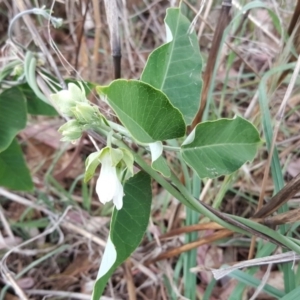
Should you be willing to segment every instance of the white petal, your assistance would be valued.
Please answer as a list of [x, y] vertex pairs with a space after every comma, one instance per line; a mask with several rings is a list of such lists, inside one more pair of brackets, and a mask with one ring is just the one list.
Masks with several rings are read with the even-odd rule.
[[115, 194], [113, 198], [113, 202], [116, 207], [117, 210], [120, 210], [122, 208], [123, 204], [123, 196], [124, 192], [123, 191], [123, 187], [120, 181], [118, 180], [117, 188], [115, 192]]
[[117, 255], [115, 247], [112, 242], [110, 237], [109, 235], [107, 242], [104, 253], [102, 259], [100, 267], [98, 273], [97, 279], [98, 279], [105, 275], [111, 268], [115, 262], [117, 257]]
[[168, 25], [166, 24], [165, 23], [166, 31], [166, 43], [171, 42], [173, 40], [173, 36], [171, 31]]
[[118, 180], [115, 167], [112, 167], [112, 163], [109, 155], [102, 159], [102, 165], [99, 178], [98, 179], [96, 185], [96, 191], [98, 195], [100, 201], [105, 204], [107, 202], [112, 200], [115, 194], [115, 192], [117, 188]]
[[182, 144], [182, 145], [186, 145], [192, 143], [194, 141], [195, 137], [195, 129], [194, 129], [185, 140]]
[[162, 142], [158, 141], [157, 142], [151, 143], [149, 144], [150, 152], [151, 150], [152, 163], [158, 159], [161, 155], [163, 151], [163, 147]]

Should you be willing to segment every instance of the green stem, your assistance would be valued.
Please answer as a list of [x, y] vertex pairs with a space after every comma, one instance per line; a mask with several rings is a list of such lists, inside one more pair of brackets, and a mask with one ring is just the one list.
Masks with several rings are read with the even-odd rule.
[[[132, 139], [132, 136], [126, 128], [121, 125], [118, 124], [107, 120], [108, 123], [111, 128], [116, 131], [120, 134], [129, 138]], [[180, 147], [176, 147], [165, 145], [163, 145], [163, 149], [167, 151], [179, 152], [180, 151]], [[137, 144], [144, 147], [148, 147], [149, 149], [149, 145], [145, 143], [143, 143], [136, 141]]]
[[[180, 181], [172, 171], [171, 178], [172, 183], [173, 182], [174, 186], [170, 183], [163, 177], [148, 165], [141, 156], [134, 152], [125, 143], [121, 141], [121, 136], [114, 132], [112, 141], [116, 146], [124, 148], [128, 150], [132, 153], [137, 164], [155, 180], [163, 187], [172, 195], [178, 200], [185, 205], [209, 218], [211, 220], [232, 231], [244, 234], [248, 234], [247, 231], [241, 229], [233, 225], [229, 224], [217, 216], [212, 212], [205, 207], [196, 199], [192, 195]], [[107, 135], [106, 129], [102, 128], [97, 128], [100, 134]]]
[[180, 194], [190, 205], [188, 206], [192, 208], [196, 211], [202, 214], [227, 229], [244, 234], [248, 234], [246, 231], [233, 225], [227, 223], [205, 207], [201, 204], [201, 202], [196, 199], [191, 195], [186, 188], [180, 181], [174, 173], [172, 173], [171, 176], [171, 180], [176, 187], [177, 187], [181, 194]]
[[[112, 138], [112, 143], [119, 147], [124, 148], [131, 152], [134, 157], [135, 162], [146, 172], [164, 188], [172, 195], [178, 200], [185, 205], [198, 212], [202, 214], [211, 220], [228, 229], [234, 232], [249, 235], [249, 232], [237, 226], [228, 223], [219, 217], [203, 205], [196, 199], [180, 181], [172, 171], [170, 179], [172, 184], [148, 165], [140, 155], [136, 153], [125, 143], [121, 140], [122, 136], [116, 133], [113, 133]], [[284, 244], [288, 244], [289, 247], [298, 253], [300, 253], [299, 249], [297, 244], [293, 243], [293, 241], [287, 241], [287, 238], [284, 238]], [[244, 223], [251, 227], [251, 225], [246, 223], [254, 223], [251, 221], [244, 218], [242, 223], [241, 218], [231, 216], [233, 220], [238, 219], [242, 226], [243, 222]], [[108, 132], [107, 128], [97, 128], [98, 132], [107, 137]], [[281, 243], [283, 240], [281, 237]], [[273, 234], [268, 234], [271, 236]], [[264, 230], [260, 231], [263, 232]]]

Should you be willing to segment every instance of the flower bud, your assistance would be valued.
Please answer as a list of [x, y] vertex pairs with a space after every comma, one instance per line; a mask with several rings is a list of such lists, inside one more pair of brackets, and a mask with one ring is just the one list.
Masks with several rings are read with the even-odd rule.
[[60, 127], [58, 131], [62, 133], [63, 137], [61, 140], [64, 141], [74, 141], [80, 138], [82, 134], [82, 127], [78, 121], [76, 120], [71, 120], [69, 121]]
[[77, 103], [81, 103], [88, 102], [85, 95], [85, 91], [84, 90], [73, 83], [69, 83], [68, 86], [68, 90], [64, 90], [60, 91], [55, 94], [51, 94], [50, 97], [54, 104], [62, 114], [66, 116], [73, 117], [74, 113], [72, 112], [72, 108], [76, 106]]
[[77, 103], [75, 107], [71, 108], [71, 110], [78, 121], [83, 124], [87, 124], [92, 123], [95, 119], [96, 115], [97, 117], [98, 110], [97, 108], [92, 106], [88, 103]]

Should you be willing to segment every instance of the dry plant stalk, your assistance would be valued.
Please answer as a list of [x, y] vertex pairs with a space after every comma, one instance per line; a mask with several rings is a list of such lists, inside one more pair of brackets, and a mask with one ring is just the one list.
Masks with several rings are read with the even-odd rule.
[[253, 218], [264, 218], [268, 216], [274, 212], [280, 207], [294, 196], [300, 189], [300, 172], [298, 175], [294, 177], [291, 181], [287, 183], [285, 187], [278, 192], [271, 200], [258, 211], [253, 215]]
[[97, 69], [99, 62], [99, 56], [100, 40], [102, 25], [101, 21], [100, 10], [99, 1], [97, 0], [93, 0], [94, 17], [95, 23], [95, 35], [93, 51], [93, 57], [92, 76], [92, 80], [96, 82], [97, 80]]
[[224, 31], [228, 24], [229, 20], [229, 14], [231, 7], [231, 0], [225, 0], [222, 4], [222, 8], [219, 20], [213, 39], [211, 48], [209, 54], [205, 71], [203, 77], [203, 88], [201, 97], [201, 101], [200, 108], [192, 124], [191, 129], [193, 129], [200, 121], [201, 123], [202, 116], [206, 106], [209, 89], [211, 82], [212, 75], [215, 67], [218, 54], [221, 44], [222, 38]]
[[193, 242], [186, 244], [180, 247], [175, 248], [162, 253], [153, 259], [149, 261], [146, 261], [145, 264], [147, 266], [158, 261], [176, 256], [184, 252], [186, 252], [199, 247], [200, 246], [207, 244], [211, 244], [213, 242], [232, 235], [234, 234], [233, 232], [227, 229], [223, 229], [217, 231], [210, 235], [202, 238]]
[[121, 77], [121, 50], [120, 39], [118, 21], [118, 9], [117, 5], [116, 0], [106, 0], [104, 1], [105, 5], [106, 15], [110, 33], [110, 38], [111, 48], [114, 64], [114, 78], [117, 79]]
[[255, 221], [268, 226], [274, 226], [298, 222], [300, 218], [300, 208], [298, 208], [275, 216], [259, 219], [255, 219]]
[[177, 235], [189, 233], [194, 231], [207, 230], [217, 230], [224, 229], [224, 227], [214, 222], [207, 222], [209, 223], [197, 224], [191, 225], [177, 228], [168, 232], [165, 234], [159, 236], [160, 241], [161, 240], [170, 238]]
[[[293, 36], [291, 35], [295, 32], [293, 39], [293, 43], [297, 54], [300, 54], [300, 33], [299, 29], [300, 23], [300, 0], [298, 0], [294, 10], [294, 12], [290, 22], [289, 27], [287, 32], [289, 36]], [[285, 70], [281, 75], [278, 81], [278, 85], [281, 83], [290, 71], [291, 70]], [[292, 55], [289, 60], [288, 62], [290, 63], [295, 61], [297, 59]]]

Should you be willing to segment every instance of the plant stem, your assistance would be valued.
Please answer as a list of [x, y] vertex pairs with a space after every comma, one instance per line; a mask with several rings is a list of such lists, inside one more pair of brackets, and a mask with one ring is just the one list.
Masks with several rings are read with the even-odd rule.
[[[248, 235], [249, 236], [257, 234], [263, 238], [270, 238], [275, 243], [279, 240], [278, 245], [283, 245], [288, 244], [288, 247], [298, 253], [300, 253], [299, 246], [292, 241], [288, 241], [282, 237], [278, 238], [278, 235], [272, 239], [272, 233], [259, 235], [259, 232], [263, 232], [265, 228], [260, 230], [252, 229], [253, 221], [239, 218], [235, 216], [230, 216], [226, 214], [223, 214], [203, 204], [194, 197], [180, 181], [172, 171], [170, 176], [171, 183], [148, 165], [141, 156], [133, 151], [127, 144], [122, 141], [122, 136], [117, 133], [113, 133], [112, 138], [112, 143], [119, 147], [124, 148], [131, 152], [134, 157], [135, 162], [147, 173], [180, 202], [192, 209], [202, 214], [211, 220], [228, 229], [234, 232]], [[98, 127], [97, 130], [101, 135], [107, 136], [108, 132], [108, 127]], [[254, 229], [257, 224], [254, 223]]]
[[[121, 140], [121, 136], [114, 132], [112, 142], [117, 146], [122, 147], [128, 150], [132, 153], [137, 164], [155, 180], [180, 202], [194, 210], [200, 213], [224, 227], [235, 232], [246, 234], [250, 234], [247, 231], [226, 222], [209, 210], [196, 199], [195, 199], [172, 171], [171, 176], [171, 180], [174, 185], [169, 182], [162, 176], [149, 166], [140, 155], [136, 153]], [[98, 128], [99, 132], [104, 135], [107, 135], [107, 128]]]

